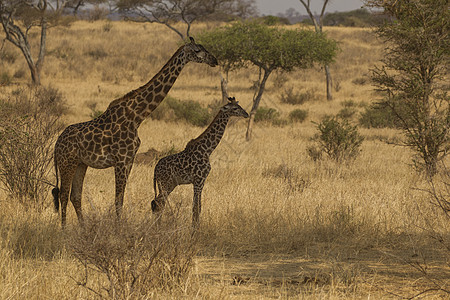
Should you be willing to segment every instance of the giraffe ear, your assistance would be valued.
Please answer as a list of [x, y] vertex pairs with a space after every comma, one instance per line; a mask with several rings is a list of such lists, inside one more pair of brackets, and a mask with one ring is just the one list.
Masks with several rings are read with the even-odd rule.
[[228, 101], [231, 103], [237, 104], [238, 103], [235, 98], [236, 97], [228, 97]]
[[199, 52], [202, 50], [201, 47], [198, 46], [198, 44], [196, 44], [194, 38], [190, 36], [189, 38], [191, 42], [189, 45], [191, 46], [194, 51], [198, 53]]

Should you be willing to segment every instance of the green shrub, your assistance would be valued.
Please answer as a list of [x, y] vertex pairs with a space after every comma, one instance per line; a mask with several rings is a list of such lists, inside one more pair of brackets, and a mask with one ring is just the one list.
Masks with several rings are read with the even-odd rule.
[[[339, 118], [327, 116], [317, 125], [317, 129], [319, 132], [314, 138], [317, 144], [317, 149], [326, 154], [331, 158], [337, 161], [344, 159], [348, 159], [356, 157], [360, 151], [360, 147], [364, 138], [358, 134], [357, 126], [353, 126], [346, 120], [340, 120]], [[311, 155], [312, 151], [308, 151], [309, 155], [314, 159]], [[317, 157], [317, 152], [313, 155]]]
[[212, 117], [208, 109], [201, 106], [199, 103], [192, 100], [185, 100], [181, 101], [175, 98], [171, 97], [167, 97], [150, 115], [152, 119], [162, 120], [175, 121], [183, 120], [193, 125], [202, 127], [207, 125], [211, 122]]
[[289, 124], [289, 120], [280, 118], [277, 118], [271, 121], [272, 125], [276, 126], [281, 127], [285, 126]]
[[356, 113], [356, 109], [352, 107], [344, 107], [338, 112], [337, 116], [342, 119], [348, 119], [352, 118], [355, 114]]
[[259, 107], [256, 112], [254, 120], [256, 122], [262, 122], [267, 121], [271, 122], [279, 118], [280, 114], [276, 109], [272, 108], [263, 107]]
[[184, 120], [193, 125], [202, 127], [208, 125], [210, 120], [210, 115], [208, 109], [201, 106], [199, 103], [192, 100], [182, 101], [177, 100], [175, 101], [169, 101], [168, 103], [170, 107], [174, 110], [175, 115], [177, 119]]
[[361, 114], [359, 121], [360, 125], [366, 128], [400, 128], [400, 123], [398, 119], [390, 108], [386, 106], [373, 105], [366, 108]]
[[306, 119], [308, 115], [308, 111], [300, 109], [295, 109], [289, 113], [289, 120], [293, 122], [302, 122]]
[[0, 73], [0, 86], [3, 85], [10, 85], [12, 81], [11, 78], [11, 76], [6, 72], [4, 71]]

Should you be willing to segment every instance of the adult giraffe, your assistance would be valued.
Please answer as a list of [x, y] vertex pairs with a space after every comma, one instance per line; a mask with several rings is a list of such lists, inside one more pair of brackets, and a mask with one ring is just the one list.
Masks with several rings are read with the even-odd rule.
[[[190, 42], [180, 47], [164, 66], [149, 82], [137, 89], [130, 92], [124, 96], [111, 102], [104, 113], [91, 121], [69, 125], [61, 134], [55, 143], [54, 159], [56, 174], [56, 186], [52, 191], [54, 198], [55, 210], [58, 211], [61, 202], [61, 221], [63, 229], [66, 222], [66, 210], [70, 192], [70, 199], [75, 209], [79, 222], [83, 223], [83, 218], [81, 206], [81, 199], [83, 183], [86, 171], [88, 167], [100, 169], [114, 167], [115, 175], [115, 207], [117, 215], [120, 216], [126, 184], [136, 154], [140, 145], [137, 129], [143, 121], [164, 99], [176, 80], [184, 66], [189, 62], [205, 63], [213, 67], [218, 65], [217, 59], [212, 55], [201, 45], [195, 43], [194, 39], [190, 37]], [[58, 170], [61, 181], [60, 189], [58, 185], [59, 181]]]

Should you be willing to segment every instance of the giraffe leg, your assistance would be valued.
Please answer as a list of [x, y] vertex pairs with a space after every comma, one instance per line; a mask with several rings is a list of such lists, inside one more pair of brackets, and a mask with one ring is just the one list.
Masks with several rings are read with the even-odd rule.
[[87, 165], [83, 164], [78, 165], [76, 169], [75, 174], [73, 178], [71, 191], [70, 194], [70, 199], [74, 207], [80, 224], [83, 224], [83, 219], [82, 212], [81, 203], [83, 184], [87, 168]]
[[199, 217], [201, 210], [201, 195], [205, 180], [206, 179], [199, 179], [194, 182], [194, 188], [193, 209], [193, 216], [192, 223], [194, 230], [197, 230], [199, 226]]
[[121, 212], [122, 211], [124, 194], [127, 182], [128, 177], [130, 173], [132, 166], [132, 161], [131, 163], [125, 164], [119, 164], [115, 166], [115, 185], [116, 189], [115, 200], [115, 207], [117, 216], [120, 218]]
[[66, 223], [66, 213], [69, 196], [70, 191], [73, 179], [75, 173], [76, 167], [70, 166], [66, 166], [65, 168], [61, 168], [60, 174], [61, 178], [60, 200], [61, 204], [61, 221], [62, 227], [64, 230]]
[[151, 206], [153, 213], [160, 213], [163, 209], [164, 208], [169, 195], [174, 190], [175, 186], [171, 185], [158, 184], [159, 194], [156, 198], [152, 201]]

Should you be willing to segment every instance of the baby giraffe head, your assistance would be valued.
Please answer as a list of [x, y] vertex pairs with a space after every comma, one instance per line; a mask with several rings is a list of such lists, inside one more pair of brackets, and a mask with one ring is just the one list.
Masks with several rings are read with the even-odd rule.
[[228, 114], [230, 116], [235, 116], [247, 118], [249, 117], [248, 113], [238, 104], [238, 101], [236, 101], [235, 97], [229, 97], [228, 99], [229, 103], [228, 103], [221, 108], [221, 112]]
[[218, 62], [216, 58], [205, 49], [202, 45], [198, 44], [196, 44], [194, 38], [190, 37], [190, 43], [187, 43], [184, 47], [185, 56], [188, 61], [189, 61], [208, 64], [209, 66], [214, 67], [218, 65]]

